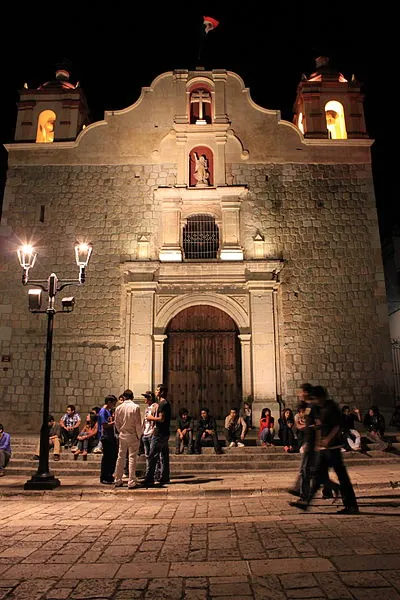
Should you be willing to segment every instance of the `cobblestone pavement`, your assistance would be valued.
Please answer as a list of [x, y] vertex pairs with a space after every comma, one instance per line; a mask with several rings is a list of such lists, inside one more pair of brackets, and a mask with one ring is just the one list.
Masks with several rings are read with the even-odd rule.
[[[253, 598], [263, 600], [312, 599], [400, 600], [400, 489], [382, 485], [358, 490], [361, 514], [353, 516], [336, 515], [338, 506], [318, 498], [308, 513], [300, 513], [288, 505], [289, 495], [272, 484], [274, 475], [270, 474], [272, 492], [245, 494], [237, 497], [225, 494], [212, 497], [165, 498], [143, 490], [136, 491], [118, 490], [106, 496], [99, 494], [87, 499], [72, 495], [64, 498], [49, 494], [2, 497], [0, 513], [0, 599], [26, 600], [97, 599], [125, 600], [138, 598], [142, 599], [201, 600], [232, 598], [242, 600]], [[244, 479], [238, 476], [237, 485]]]

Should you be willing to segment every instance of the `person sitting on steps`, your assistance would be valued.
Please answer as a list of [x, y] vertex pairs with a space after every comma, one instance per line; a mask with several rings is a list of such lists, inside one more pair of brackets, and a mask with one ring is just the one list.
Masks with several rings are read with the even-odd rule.
[[[53, 448], [53, 457], [55, 461], [60, 460], [60, 456], [61, 442], [60, 438], [61, 434], [61, 429], [59, 423], [55, 423], [54, 417], [51, 415], [49, 415], [48, 420], [49, 449]], [[40, 446], [40, 439], [36, 448], [35, 453], [33, 457], [34, 460], [39, 460]]]
[[181, 408], [179, 411], [179, 417], [177, 421], [176, 442], [176, 454], [183, 454], [185, 445], [187, 446], [187, 450], [188, 454], [193, 454], [193, 421], [192, 417], [188, 413], [188, 408]]
[[83, 427], [78, 436], [77, 441], [78, 446], [74, 453], [74, 460], [77, 460], [80, 453], [82, 453], [82, 458], [86, 462], [88, 453], [96, 446], [97, 440], [98, 425], [97, 420], [97, 415], [90, 414], [86, 418], [85, 426]]
[[200, 417], [198, 421], [197, 426], [195, 446], [195, 454], [201, 454], [202, 443], [207, 443], [207, 441], [212, 440], [214, 448], [216, 454], [222, 454], [218, 439], [216, 422], [213, 416], [210, 415], [208, 408], [202, 408], [200, 413]]
[[244, 441], [247, 431], [247, 425], [244, 419], [239, 414], [239, 409], [235, 408], [231, 408], [229, 415], [226, 416], [225, 421], [225, 433], [227, 445], [230, 447], [244, 447]]
[[61, 428], [61, 439], [65, 449], [67, 450], [69, 445], [72, 450], [76, 450], [76, 443], [80, 428], [81, 420], [79, 413], [76, 410], [74, 404], [68, 404], [66, 413], [61, 417], [59, 424]]
[[274, 419], [271, 415], [271, 410], [268, 408], [263, 408], [261, 414], [258, 436], [260, 442], [262, 446], [271, 446], [273, 443], [275, 431], [274, 428]]

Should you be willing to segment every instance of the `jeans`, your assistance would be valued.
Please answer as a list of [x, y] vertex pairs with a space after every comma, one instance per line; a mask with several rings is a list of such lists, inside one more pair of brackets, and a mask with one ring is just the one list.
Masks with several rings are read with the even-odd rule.
[[0, 450], [0, 469], [4, 469], [7, 465], [10, 459], [10, 454], [4, 450]]
[[78, 449], [82, 451], [91, 452], [94, 446], [98, 444], [96, 438], [90, 438], [86, 437], [86, 438], [77, 441], [77, 445]]
[[205, 434], [205, 431], [201, 429], [197, 431], [195, 445], [195, 452], [201, 454], [202, 440], [203, 439], [207, 441], [211, 438], [213, 442], [214, 448], [216, 453], [220, 453], [221, 452], [217, 435], [215, 431], [210, 435], [206, 434], [205, 438], [201, 438], [204, 432]]
[[118, 444], [116, 439], [117, 438], [113, 437], [109, 439], [107, 438], [102, 438], [103, 456], [102, 454], [101, 466], [100, 481], [104, 481], [113, 482], [114, 478], [113, 474], [114, 474], [118, 451]]
[[70, 444], [75, 447], [77, 440], [77, 438], [79, 434], [79, 428], [75, 428], [72, 430], [67, 430], [63, 428], [61, 430], [61, 435], [62, 445], [66, 445]]
[[228, 444], [232, 442], [241, 442], [242, 428], [240, 427], [239, 429], [233, 430], [225, 428], [225, 434], [226, 440]]
[[347, 508], [357, 508], [357, 502], [353, 487], [350, 480], [346, 467], [343, 461], [342, 453], [340, 448], [334, 449], [319, 450], [316, 465], [315, 478], [312, 480], [310, 492], [308, 498], [309, 503], [322, 484], [327, 480], [328, 476], [329, 468], [333, 468], [338, 478], [340, 486], [340, 490], [344, 506]]
[[193, 453], [193, 434], [192, 430], [190, 430], [183, 436], [182, 440], [177, 432], [176, 437], [176, 452], [183, 453], [184, 451], [184, 446], [187, 445], [188, 451], [188, 453]]
[[150, 444], [150, 449], [146, 471], [145, 479], [145, 483], [152, 484], [156, 481], [165, 482], [163, 483], [169, 482], [170, 478], [169, 449], [168, 443], [169, 439], [169, 435], [152, 434]]
[[260, 437], [260, 441], [263, 443], [272, 443], [274, 438], [274, 431], [266, 427], [261, 432]]

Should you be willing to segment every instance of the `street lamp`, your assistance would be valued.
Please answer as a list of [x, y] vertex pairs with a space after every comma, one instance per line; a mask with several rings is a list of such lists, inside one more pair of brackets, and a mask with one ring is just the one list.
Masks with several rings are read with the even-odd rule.
[[[50, 394], [52, 346], [53, 334], [53, 322], [56, 312], [72, 312], [75, 301], [73, 297], [63, 298], [61, 302], [62, 311], [55, 310], [55, 295], [68, 285], [83, 285], [86, 275], [85, 270], [92, 252], [92, 245], [85, 243], [76, 243], [75, 248], [76, 262], [79, 268], [79, 275], [78, 280], [68, 280], [61, 282], [57, 277], [55, 273], [51, 273], [47, 280], [29, 280], [29, 273], [36, 261], [37, 253], [31, 245], [21, 246], [17, 251], [19, 261], [23, 270], [22, 281], [23, 285], [35, 285], [36, 289], [30, 289], [28, 293], [29, 308], [32, 313], [47, 313], [47, 337], [45, 363], [44, 388], [42, 423], [40, 434], [40, 444], [39, 463], [37, 471], [24, 485], [25, 490], [47, 490], [57, 488], [61, 483], [49, 472], [49, 451], [48, 425]], [[46, 310], [41, 310], [42, 290], [48, 293], [48, 303]]]

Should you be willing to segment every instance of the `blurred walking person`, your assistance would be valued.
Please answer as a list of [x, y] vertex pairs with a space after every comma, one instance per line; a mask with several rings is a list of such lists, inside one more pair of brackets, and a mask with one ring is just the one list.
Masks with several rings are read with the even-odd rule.
[[307, 510], [317, 491], [327, 478], [329, 473], [329, 468], [333, 468], [338, 478], [344, 508], [336, 512], [343, 514], [357, 514], [359, 510], [356, 498], [342, 455], [341, 432], [342, 417], [340, 409], [337, 403], [328, 397], [326, 389], [321, 386], [314, 386], [310, 395], [310, 400], [318, 406], [319, 412], [316, 422], [316, 450], [318, 454], [315, 473], [308, 496], [303, 500], [288, 503], [302, 510]]

